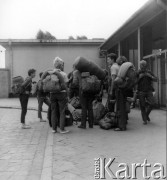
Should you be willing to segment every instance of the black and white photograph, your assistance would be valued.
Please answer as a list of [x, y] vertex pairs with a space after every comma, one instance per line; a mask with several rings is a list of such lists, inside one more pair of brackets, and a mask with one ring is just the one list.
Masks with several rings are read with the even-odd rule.
[[166, 170], [167, 166], [166, 149], [167, 137], [166, 133], [167, 127], [167, 0], [0, 0], [0, 180], [108, 180], [122, 179], [127, 180], [167, 180]]

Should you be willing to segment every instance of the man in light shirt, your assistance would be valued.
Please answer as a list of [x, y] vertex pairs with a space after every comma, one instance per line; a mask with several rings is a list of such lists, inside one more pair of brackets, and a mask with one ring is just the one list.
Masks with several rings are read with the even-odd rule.
[[110, 112], [114, 112], [114, 103], [111, 102], [112, 99], [115, 99], [114, 88], [114, 81], [117, 76], [119, 69], [119, 65], [116, 63], [117, 55], [113, 53], [109, 54], [108, 53], [107, 59], [108, 69], [109, 67], [108, 72], [109, 72], [108, 75], [108, 87], [109, 85], [108, 93], [107, 108]]

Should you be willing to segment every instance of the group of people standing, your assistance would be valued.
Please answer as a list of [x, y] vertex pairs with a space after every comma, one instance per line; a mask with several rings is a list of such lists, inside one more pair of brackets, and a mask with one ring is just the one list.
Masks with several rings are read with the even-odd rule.
[[[117, 54], [112, 53], [108, 55], [107, 60], [109, 70], [108, 81], [109, 88], [108, 91], [108, 97], [107, 104], [109, 111], [114, 112], [112, 111], [117, 111], [119, 112], [118, 123], [118, 127], [114, 129], [116, 130], [114, 131], [125, 131], [126, 129], [128, 117], [127, 108], [127, 101], [129, 96], [130, 98], [130, 102], [135, 105], [136, 99], [139, 99], [139, 104], [140, 106], [143, 123], [145, 126], [149, 120], [150, 122], [150, 118], [149, 115], [155, 104], [155, 103], [153, 95], [154, 90], [152, 82], [158, 80], [148, 68], [147, 62], [145, 60], [141, 60], [140, 62], [140, 66], [138, 71], [136, 71], [137, 76], [137, 80], [135, 85], [133, 88], [129, 89], [123, 87], [119, 87], [115, 81], [119, 73], [120, 68], [123, 63], [127, 62], [127, 61], [126, 57], [122, 56], [121, 56], [117, 58]], [[113, 103], [113, 100], [117, 100], [115, 101]]]
[[[102, 98], [103, 94], [104, 82], [101, 82], [101, 91], [97, 94], [83, 93], [82, 88], [81, 78], [81, 74], [75, 67], [75, 63], [73, 66], [73, 70], [68, 76], [64, 71], [64, 62], [60, 57], [56, 57], [53, 62], [54, 69], [48, 71], [48, 74], [52, 75], [53, 74], [60, 73], [63, 78], [65, 88], [59, 92], [46, 93], [39, 88], [43, 80], [43, 71], [39, 75], [40, 79], [37, 84], [37, 88], [36, 90], [38, 102], [38, 117], [41, 123], [46, 121], [42, 117], [42, 106], [44, 102], [48, 106], [48, 110], [47, 117], [52, 128], [53, 133], [56, 133], [59, 125], [60, 128], [59, 133], [68, 133], [69, 131], [65, 129], [65, 111], [67, 107], [67, 104], [71, 98], [75, 96], [79, 96], [81, 107], [82, 108], [81, 123], [78, 128], [86, 129], [86, 123], [88, 120], [89, 128], [93, 128], [94, 120], [92, 103], [94, 99], [98, 97]], [[150, 120], [149, 115], [154, 105], [152, 81], [157, 81], [157, 78], [147, 69], [147, 61], [141, 60], [140, 64], [140, 68], [138, 72], [138, 80], [136, 86], [132, 89], [127, 91], [123, 88], [118, 87], [114, 80], [117, 78], [120, 67], [123, 63], [127, 62], [127, 59], [123, 56], [117, 57], [117, 55], [113, 53], [107, 55], [108, 70], [106, 72], [106, 79], [108, 86], [108, 97], [107, 101], [106, 106], [107, 111], [112, 112], [117, 111], [119, 112], [118, 125], [115, 131], [125, 131], [127, 123], [128, 117], [126, 110], [126, 105], [127, 97], [131, 97], [133, 103], [135, 102], [137, 95], [139, 99], [141, 111], [143, 122], [145, 125]], [[28, 76], [23, 84], [24, 90], [22, 94], [20, 94], [20, 101], [22, 110], [21, 113], [21, 121], [23, 129], [27, 129], [32, 128], [25, 124], [25, 118], [27, 111], [28, 100], [31, 92], [32, 84], [32, 80], [36, 75], [36, 70], [31, 68], [28, 72]]]

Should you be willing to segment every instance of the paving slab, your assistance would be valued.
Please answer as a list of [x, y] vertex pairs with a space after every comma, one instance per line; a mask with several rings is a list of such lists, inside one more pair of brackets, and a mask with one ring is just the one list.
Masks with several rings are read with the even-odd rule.
[[[87, 128], [86, 130], [80, 129], [75, 125], [66, 128], [70, 130], [69, 134], [52, 133], [50, 128], [48, 122], [42, 123], [37, 120], [37, 112], [33, 110], [28, 110], [26, 118], [26, 122], [31, 125], [32, 129], [22, 130], [20, 124], [20, 115], [21, 111], [18, 109], [10, 109], [0, 108], [0, 180], [48, 180], [93, 180], [95, 171], [94, 164], [94, 158], [106, 158], [106, 162], [110, 158], [115, 158], [114, 162], [112, 165], [113, 172], [117, 170], [120, 163], [127, 163], [131, 169], [130, 165], [133, 163], [143, 163], [146, 158], [152, 165], [158, 162], [162, 164], [166, 169], [166, 111], [158, 110], [151, 111], [151, 122], [146, 126], [142, 124], [140, 111], [137, 109], [131, 111], [126, 132], [116, 132], [113, 130], [103, 130], [96, 126], [92, 129]], [[0, 105], [9, 106], [19, 106], [19, 103], [18, 99], [0, 99]], [[28, 106], [37, 109], [37, 102], [35, 98], [31, 98]], [[138, 179], [142, 180], [142, 172], [140, 168], [138, 171]], [[106, 179], [111, 179], [107, 174], [106, 175]], [[45, 118], [47, 113], [42, 113]], [[150, 175], [151, 171], [149, 168], [148, 172]]]

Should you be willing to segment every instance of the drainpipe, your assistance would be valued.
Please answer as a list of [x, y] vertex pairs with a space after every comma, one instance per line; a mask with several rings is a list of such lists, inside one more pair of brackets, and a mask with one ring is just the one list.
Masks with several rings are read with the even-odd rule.
[[167, 5], [161, 0], [157, 0], [157, 3], [160, 7], [161, 5], [161, 8], [165, 9], [167, 12]]
[[10, 68], [10, 80], [9, 87], [10, 85], [9, 89], [9, 93], [11, 93], [12, 80], [13, 74], [13, 54], [12, 45], [12, 41], [10, 38], [8, 42], [9, 46], [9, 50], [10, 62], [11, 63]]

